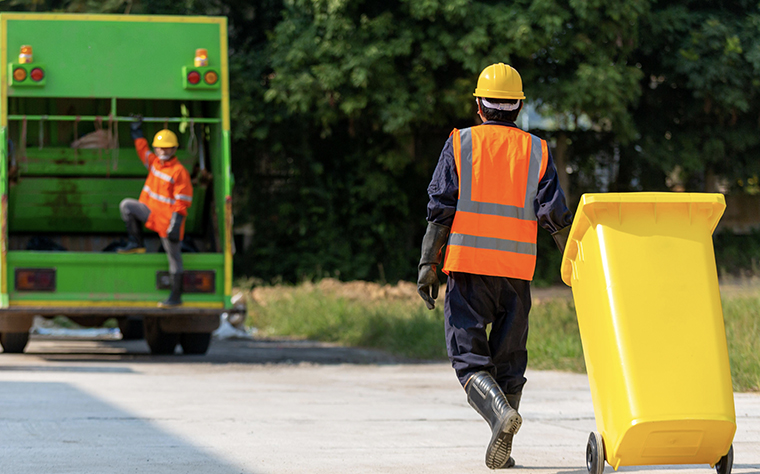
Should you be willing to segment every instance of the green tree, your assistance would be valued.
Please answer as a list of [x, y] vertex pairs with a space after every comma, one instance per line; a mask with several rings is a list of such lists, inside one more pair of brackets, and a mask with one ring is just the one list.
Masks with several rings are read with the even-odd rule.
[[756, 158], [760, 152], [760, 124], [757, 118], [760, 114], [760, 10], [757, 2], [741, 1], [714, 2], [704, 1], [656, 2], [642, 23], [642, 41], [636, 59], [643, 67], [642, 89], [646, 91], [640, 105], [632, 112], [640, 133], [639, 145], [642, 160], [662, 174], [679, 170], [686, 190], [715, 191], [716, 177], [726, 177], [737, 191], [753, 182], [749, 192], [757, 192], [757, 177], [760, 172], [760, 163]]
[[[648, 9], [647, 1], [591, 2], [471, 2], [459, 0], [403, 0], [387, 3], [338, 0], [286, 0], [282, 19], [271, 34], [267, 101], [283, 108], [278, 115], [293, 133], [278, 156], [269, 155], [268, 168], [278, 170], [280, 177], [268, 196], [258, 195], [256, 257], [258, 270], [264, 261], [272, 263], [263, 275], [281, 274], [291, 278], [301, 275], [338, 273], [345, 278], [413, 278], [424, 224], [425, 189], [449, 130], [475, 124], [473, 89], [481, 68], [494, 62], [510, 62], [522, 72], [527, 96], [545, 113], [562, 117], [561, 130], [576, 134], [579, 116], [590, 122], [590, 133], [606, 134], [618, 140], [629, 140], [635, 132], [628, 110], [639, 96], [641, 71], [628, 60], [637, 43], [638, 17]], [[567, 133], [559, 141], [567, 144]]]

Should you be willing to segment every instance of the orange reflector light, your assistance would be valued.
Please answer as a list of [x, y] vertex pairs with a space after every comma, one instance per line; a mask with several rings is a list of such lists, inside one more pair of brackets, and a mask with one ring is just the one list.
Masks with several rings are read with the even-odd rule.
[[200, 49], [196, 49], [194, 61], [194, 67], [203, 67], [208, 66], [208, 56], [207, 49], [203, 48], [198, 48]]
[[44, 71], [40, 68], [36, 68], [32, 69], [30, 75], [33, 81], [37, 82], [41, 81], [44, 77]]
[[52, 268], [41, 268], [25, 269], [17, 268], [15, 271], [15, 287], [16, 291], [55, 291], [56, 287], [56, 270]]
[[216, 83], [218, 79], [218, 74], [213, 71], [207, 71], [204, 76], [204, 79], [207, 84], [212, 85]]
[[22, 64], [32, 63], [33, 59], [32, 47], [28, 45], [22, 45], [19, 56], [19, 63]]
[[[207, 271], [185, 271], [183, 275], [183, 293], [214, 293], [216, 290], [215, 271], [211, 270]], [[157, 289], [162, 290], [167, 290], [171, 289], [171, 278], [169, 273], [164, 271], [159, 271], [157, 274]]]
[[16, 68], [13, 72], [13, 77], [15, 81], [20, 82], [24, 81], [26, 79], [27, 75], [26, 70], [22, 68]]
[[196, 71], [192, 71], [188, 73], [187, 78], [189, 84], [195, 85], [199, 83], [200, 81], [200, 74]]

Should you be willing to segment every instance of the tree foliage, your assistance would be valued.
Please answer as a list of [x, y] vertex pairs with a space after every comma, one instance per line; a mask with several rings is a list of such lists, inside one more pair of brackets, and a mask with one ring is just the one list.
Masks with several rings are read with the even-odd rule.
[[[493, 62], [508, 62], [520, 71], [529, 102], [546, 120], [531, 131], [549, 140], [563, 184], [574, 198], [587, 191], [663, 190], [680, 186], [687, 190], [711, 190], [725, 185], [737, 192], [758, 193], [760, 118], [760, 7], [753, 1], [663, 0], [519, 0], [512, 2], [453, 0], [391, 0], [383, 3], [364, 0], [106, 0], [0, 0], [1, 9], [50, 11], [161, 14], [227, 15], [229, 24], [236, 223], [254, 225], [253, 245], [236, 256], [236, 272], [250, 276], [293, 280], [315, 276], [393, 280], [414, 278], [425, 215], [426, 187], [450, 129], [476, 124], [473, 90], [480, 70]], [[557, 262], [549, 236], [540, 236], [538, 279], [557, 281]]]
[[631, 112], [639, 128], [641, 157], [666, 173], [680, 167], [686, 190], [716, 190], [710, 177], [721, 176], [729, 178], [729, 184], [745, 183], [760, 174], [760, 164], [756, 158], [760, 150], [760, 121], [760, 10], [756, 2], [738, 1], [716, 2], [659, 2], [642, 24], [643, 34], [637, 57], [645, 74], [641, 87], [645, 92], [641, 106]]
[[564, 128], [576, 129], [575, 120], [582, 115], [596, 129], [630, 141], [634, 129], [628, 110], [638, 98], [641, 71], [627, 60], [637, 44], [638, 17], [647, 11], [647, 1], [596, 2], [473, 2], [458, 0], [402, 0], [384, 3], [338, 0], [286, 0], [282, 18], [272, 32], [269, 45], [272, 71], [265, 97], [268, 103], [281, 105], [289, 118], [298, 117], [290, 147], [286, 157], [301, 165], [284, 167], [294, 173], [282, 181], [299, 189], [276, 206], [269, 206], [272, 222], [288, 222], [268, 243], [271, 254], [284, 255], [283, 249], [303, 248], [285, 274], [309, 274], [315, 268], [312, 260], [324, 261], [327, 253], [333, 265], [319, 268], [328, 273], [335, 271], [348, 278], [410, 278], [414, 273], [425, 209], [425, 188], [450, 129], [475, 125], [473, 90], [480, 70], [493, 62], [508, 62], [522, 71], [527, 96], [545, 113], [560, 116]]

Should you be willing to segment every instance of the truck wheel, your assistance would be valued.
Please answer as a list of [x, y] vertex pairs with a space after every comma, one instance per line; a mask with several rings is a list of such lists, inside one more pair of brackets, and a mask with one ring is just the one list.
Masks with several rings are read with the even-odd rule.
[[205, 354], [209, 347], [211, 340], [211, 333], [183, 333], [180, 338], [180, 344], [184, 354]]
[[144, 320], [144, 326], [145, 338], [152, 354], [174, 354], [177, 345], [179, 341], [180, 334], [176, 333], [169, 333], [162, 331], [158, 318], [146, 318]]
[[0, 334], [0, 341], [5, 353], [23, 353], [26, 345], [27, 345], [29, 337], [29, 332], [5, 332]]
[[133, 316], [129, 316], [118, 321], [118, 326], [122, 335], [122, 340], [138, 340], [144, 338], [144, 328], [143, 321], [141, 318]]

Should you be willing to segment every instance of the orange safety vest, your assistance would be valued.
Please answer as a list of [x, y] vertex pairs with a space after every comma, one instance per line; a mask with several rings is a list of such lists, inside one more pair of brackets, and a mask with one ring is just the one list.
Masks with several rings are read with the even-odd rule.
[[457, 272], [532, 280], [536, 265], [537, 219], [533, 204], [537, 194], [538, 185], [546, 170], [548, 162], [548, 148], [544, 140], [514, 127], [486, 124], [462, 130], [453, 129], [452, 134], [454, 155], [459, 182], [459, 194], [456, 211], [448, 242], [443, 272]]
[[[162, 237], [166, 237], [171, 220], [172, 213], [176, 212], [187, 217], [187, 209], [191, 206], [193, 193], [191, 180], [188, 172], [175, 156], [164, 162], [151, 152], [146, 139], [140, 138], [134, 141], [138, 155], [149, 172], [148, 176], [141, 192], [139, 201], [147, 205], [151, 212], [145, 226], [156, 232]], [[180, 230], [180, 240], [184, 239], [184, 220]]]

